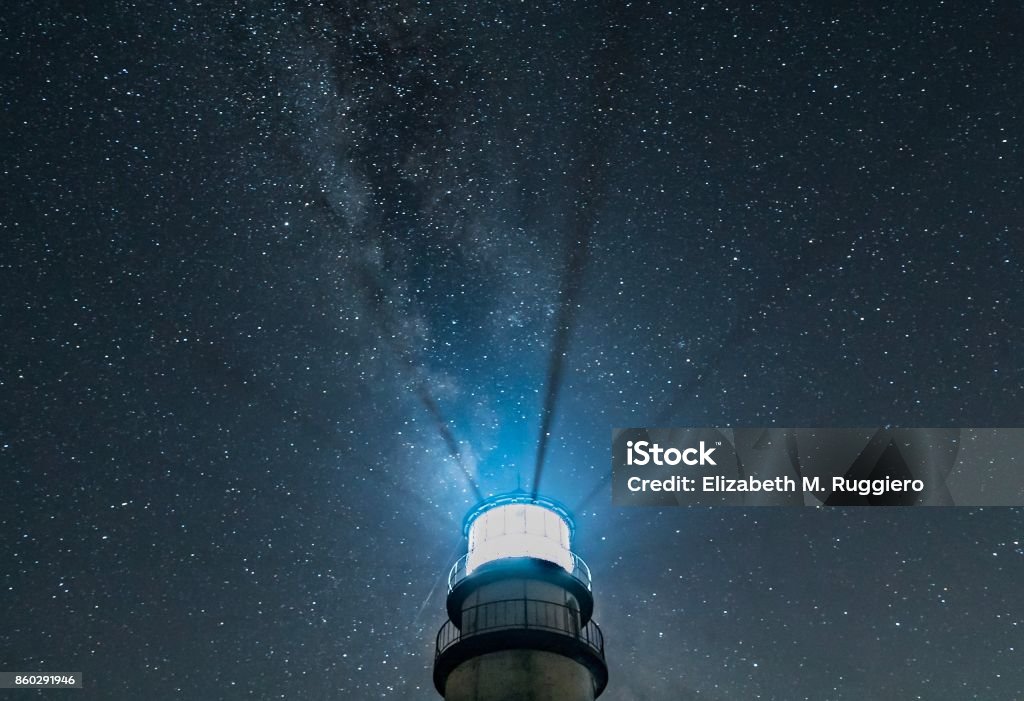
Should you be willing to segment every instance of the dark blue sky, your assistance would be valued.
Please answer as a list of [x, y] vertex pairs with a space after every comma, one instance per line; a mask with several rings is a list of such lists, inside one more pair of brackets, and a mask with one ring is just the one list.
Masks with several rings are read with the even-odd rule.
[[[7, 617], [0, 639], [0, 669], [84, 671], [88, 697], [432, 699], [433, 635], [444, 619], [442, 579], [458, 551], [460, 519], [475, 499], [445, 435], [485, 494], [531, 483], [555, 329], [563, 321], [567, 343], [541, 488], [573, 507], [607, 476], [611, 428], [631, 425], [1020, 426], [1022, 301], [1022, 10], [1012, 2], [861, 4], [842, 10], [815, 3], [531, 7], [506, 3], [228, 3], [194, 6], [123, 2], [20, 5], [2, 12], [3, 245], [0, 348], [1, 590]], [[613, 509], [606, 488], [579, 515], [578, 550], [590, 563], [612, 673], [605, 699], [1013, 699], [1020, 695], [1024, 516], [1019, 509], [845, 510]], [[560, 316], [571, 250], [580, 276], [576, 296]]]

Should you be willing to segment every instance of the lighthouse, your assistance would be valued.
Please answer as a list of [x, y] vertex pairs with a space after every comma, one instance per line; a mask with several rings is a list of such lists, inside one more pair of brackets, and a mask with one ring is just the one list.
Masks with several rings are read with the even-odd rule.
[[608, 678], [602, 631], [592, 619], [594, 604], [590, 570], [571, 548], [575, 527], [569, 512], [557, 501], [519, 491], [487, 498], [471, 510], [464, 521], [464, 533], [468, 540], [468, 550], [451, 568], [447, 601], [448, 620], [437, 633], [433, 678], [438, 692], [448, 701], [592, 701], [604, 691]]

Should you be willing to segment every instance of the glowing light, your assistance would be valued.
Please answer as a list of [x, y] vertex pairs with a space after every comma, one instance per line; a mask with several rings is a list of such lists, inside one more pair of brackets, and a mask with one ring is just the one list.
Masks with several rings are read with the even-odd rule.
[[468, 530], [469, 542], [466, 570], [468, 574], [486, 563], [505, 558], [530, 557], [554, 563], [572, 573], [573, 567], [573, 557], [570, 550], [570, 526], [565, 517], [552, 509], [535, 503], [520, 503], [515, 502], [492, 506], [477, 514], [470, 523]]

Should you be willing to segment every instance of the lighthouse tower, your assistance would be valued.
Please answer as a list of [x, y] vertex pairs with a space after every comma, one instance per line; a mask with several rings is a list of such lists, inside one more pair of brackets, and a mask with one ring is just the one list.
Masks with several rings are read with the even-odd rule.
[[608, 678], [602, 633], [591, 617], [594, 605], [589, 568], [570, 548], [575, 526], [567, 510], [558, 502], [519, 491], [488, 498], [470, 511], [463, 524], [469, 551], [455, 563], [449, 576], [448, 620], [437, 634], [433, 679], [438, 692], [448, 701], [592, 701], [604, 691]]

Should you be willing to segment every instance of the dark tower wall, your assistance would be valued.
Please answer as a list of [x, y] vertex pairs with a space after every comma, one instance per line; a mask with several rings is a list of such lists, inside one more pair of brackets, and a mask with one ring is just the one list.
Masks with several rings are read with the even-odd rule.
[[595, 694], [593, 678], [586, 667], [562, 655], [544, 651], [528, 650], [508, 650], [475, 657], [456, 668], [448, 678], [445, 694], [446, 701], [593, 701]]

